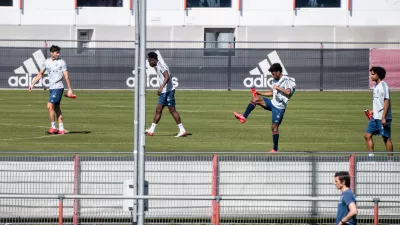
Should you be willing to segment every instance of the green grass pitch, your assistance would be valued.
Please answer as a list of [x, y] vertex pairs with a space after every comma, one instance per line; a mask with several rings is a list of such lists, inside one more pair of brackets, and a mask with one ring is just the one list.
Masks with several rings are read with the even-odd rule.
[[[132, 151], [133, 145], [134, 91], [76, 91], [77, 99], [62, 98], [62, 106], [65, 127], [72, 132], [67, 135], [45, 135], [45, 131], [50, 127], [46, 105], [49, 92], [37, 90], [31, 92], [19, 90], [0, 90], [0, 151], [35, 151], [62, 152], [66, 151], [81, 152], [111, 152]], [[178, 128], [166, 107], [153, 137], [146, 137], [146, 150], [156, 152], [170, 151], [179, 152], [266, 152], [272, 148], [271, 127], [271, 113], [258, 106], [243, 125], [233, 117], [233, 111], [243, 113], [251, 98], [251, 91], [183, 91], [178, 89], [176, 93], [177, 110], [189, 135], [183, 138], [175, 138]], [[368, 123], [362, 109], [372, 107], [371, 92], [298, 92], [292, 97], [280, 128], [280, 151], [366, 151], [363, 134]], [[400, 143], [400, 92], [391, 92], [393, 117], [392, 128], [392, 138], [395, 149]], [[158, 98], [155, 90], [146, 92], [146, 128], [151, 124]], [[384, 145], [380, 137], [374, 137], [376, 151], [384, 151]]]

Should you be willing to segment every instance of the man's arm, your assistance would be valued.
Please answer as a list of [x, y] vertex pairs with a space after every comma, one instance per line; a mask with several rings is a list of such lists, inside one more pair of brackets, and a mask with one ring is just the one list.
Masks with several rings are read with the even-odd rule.
[[162, 84], [160, 86], [158, 90], [158, 95], [160, 95], [163, 89], [169, 80], [170, 78], [168, 71], [167, 70], [163, 72], [164, 80]]
[[41, 79], [45, 71], [45, 69], [41, 69], [39, 73], [34, 78], [32, 81], [32, 82], [28, 89], [30, 91], [32, 91], [33, 87], [34, 87], [35, 83]]
[[348, 224], [347, 222], [354, 216], [358, 213], [358, 212], [355, 202], [353, 202], [348, 205], [349, 211], [349, 213], [341, 220], [341, 224]]
[[68, 96], [71, 96], [72, 94], [72, 88], [70, 83], [68, 71], [66, 70], [64, 71], [63, 72], [64, 78], [66, 82], [68, 89]]
[[386, 117], [390, 104], [390, 99], [386, 99], [385, 97], [384, 102], [384, 109], [382, 115], [382, 125], [385, 126], [386, 124]]
[[279, 91], [285, 95], [287, 97], [289, 97], [291, 93], [291, 89], [290, 88], [286, 89], [283, 88], [276, 85], [275, 86], [274, 84], [273, 89], [275, 89]]

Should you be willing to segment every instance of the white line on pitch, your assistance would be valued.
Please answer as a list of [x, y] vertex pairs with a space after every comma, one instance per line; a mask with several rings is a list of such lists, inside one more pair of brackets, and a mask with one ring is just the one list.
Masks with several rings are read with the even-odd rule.
[[8, 141], [19, 140], [34, 139], [49, 138], [49, 137], [64, 136], [62, 135], [46, 135], [46, 136], [30, 137], [16, 138], [4, 139], [0, 139], [0, 141]]
[[115, 108], [133, 108], [133, 106], [129, 106], [117, 105], [99, 105], [100, 107]]
[[49, 127], [45, 126], [31, 125], [18, 124], [10, 123], [0, 123], [0, 125], [13, 126], [19, 126], [32, 127], [47, 128]]

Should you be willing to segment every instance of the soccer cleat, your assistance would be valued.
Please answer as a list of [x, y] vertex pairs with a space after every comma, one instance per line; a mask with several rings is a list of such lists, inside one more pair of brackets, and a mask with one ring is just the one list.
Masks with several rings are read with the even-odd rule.
[[246, 122], [246, 118], [241, 114], [234, 112], [233, 112], [235, 117], [242, 123], [245, 123]]
[[256, 87], [251, 87], [251, 90], [253, 97], [257, 97], [257, 92], [255, 88]]
[[150, 129], [146, 129], [145, 132], [148, 136], [154, 136], [154, 132], [151, 132]]
[[271, 153], [278, 153], [278, 150], [272, 149], [268, 152]]
[[183, 137], [187, 136], [187, 132], [185, 131], [181, 131], [174, 137]]
[[51, 128], [45, 133], [50, 134], [57, 134], [58, 133], [58, 129], [54, 128]]
[[58, 133], [60, 135], [68, 134], [70, 132], [66, 130], [61, 130], [63, 131], [59, 130]]

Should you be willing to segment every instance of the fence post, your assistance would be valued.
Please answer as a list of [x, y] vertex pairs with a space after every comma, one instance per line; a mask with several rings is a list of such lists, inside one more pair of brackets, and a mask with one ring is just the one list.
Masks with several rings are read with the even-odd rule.
[[324, 51], [323, 53], [324, 49], [324, 44], [322, 43], [320, 43], [320, 71], [320, 91], [323, 91], [323, 82], [324, 66]]
[[[74, 158], [74, 192], [73, 190], [74, 195], [76, 195], [80, 194], [80, 161], [79, 156], [77, 153]], [[79, 207], [80, 203], [78, 199], [74, 199], [73, 202], [73, 223], [74, 225], [78, 225], [79, 221]]]
[[[212, 172], [212, 196], [216, 197], [218, 194], [218, 169], [218, 157], [216, 153], [213, 157]], [[217, 225], [219, 225], [220, 221], [220, 210], [219, 204], [220, 206], [219, 200], [212, 200], [212, 216], [211, 220], [212, 224]]]
[[59, 204], [58, 208], [59, 206], [58, 225], [63, 225], [63, 203], [64, 195], [59, 195]]
[[[312, 197], [316, 197], [317, 195], [317, 189], [316, 191], [317, 183], [317, 164], [316, 160], [317, 160], [316, 156], [311, 156], [311, 180], [312, 184], [311, 195]], [[311, 203], [312, 205], [311, 210], [311, 214], [313, 218], [316, 218], [318, 214], [317, 213], [318, 204], [317, 201], [312, 201]]]
[[378, 211], [379, 207], [378, 205], [380, 200], [379, 198], [375, 198], [373, 199], [374, 203], [374, 225], [378, 225], [379, 223], [379, 213]]
[[228, 75], [227, 79], [228, 83], [228, 91], [231, 91], [231, 82], [232, 70], [231, 66], [232, 68], [232, 61], [231, 63], [233, 50], [232, 51], [231, 46], [228, 51], [229, 51], [228, 54], [228, 72], [227, 76]]
[[350, 166], [349, 170], [350, 178], [350, 188], [355, 195], [355, 155], [353, 154], [351, 154], [349, 158], [349, 162]]

